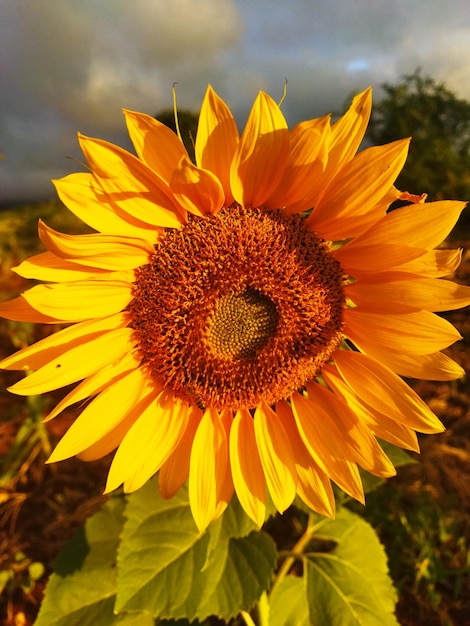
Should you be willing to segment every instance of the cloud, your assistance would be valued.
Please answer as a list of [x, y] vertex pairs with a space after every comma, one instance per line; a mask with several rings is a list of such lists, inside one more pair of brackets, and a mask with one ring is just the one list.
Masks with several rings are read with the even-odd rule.
[[0, 194], [6, 199], [48, 190], [48, 175], [38, 189], [37, 183], [44, 171], [37, 162], [48, 163], [49, 173], [60, 174], [71, 166], [60, 161], [66, 155], [80, 156], [74, 144], [76, 131], [104, 136], [112, 140], [123, 135], [124, 129], [121, 107], [134, 108], [153, 113], [170, 103], [172, 82], [185, 84], [181, 100], [183, 106], [198, 108], [209, 76], [225, 82], [222, 58], [227, 50], [235, 44], [242, 33], [242, 22], [239, 12], [230, 0], [132, 0], [95, 1], [91, 0], [43, 0], [39, 2], [17, 1], [0, 5], [0, 57], [5, 60], [0, 69], [6, 94], [1, 105], [0, 130], [6, 159], [0, 164]]
[[279, 100], [287, 77], [289, 94], [282, 108], [290, 123], [342, 109], [350, 94], [371, 84], [379, 96], [381, 82], [394, 82], [420, 65], [424, 73], [443, 81], [461, 97], [470, 98], [470, 14], [466, 0], [289, 0], [132, 0], [18, 0], [0, 3], [0, 83], [3, 89], [0, 104], [0, 151], [7, 157], [0, 164], [0, 201], [54, 194], [48, 180], [78, 168], [63, 156], [81, 157], [76, 140], [77, 131], [128, 146], [121, 110], [122, 106], [152, 114], [171, 105], [171, 85], [177, 81], [178, 105], [198, 111], [206, 86], [209, 81], [232, 108], [241, 126], [259, 89], [263, 89]]

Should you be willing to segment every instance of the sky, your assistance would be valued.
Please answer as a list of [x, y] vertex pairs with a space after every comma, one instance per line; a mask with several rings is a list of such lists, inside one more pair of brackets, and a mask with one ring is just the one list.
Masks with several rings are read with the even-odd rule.
[[287, 79], [287, 97], [281, 108], [290, 124], [343, 109], [350, 96], [372, 84], [375, 101], [381, 97], [381, 84], [397, 82], [420, 66], [424, 74], [444, 83], [459, 97], [470, 100], [470, 3], [466, 0], [0, 0], [0, 201], [0, 205], [55, 197], [50, 180], [82, 169], [77, 132], [111, 141], [130, 150], [121, 109], [126, 108], [152, 114], [172, 106], [172, 84], [176, 83], [178, 107], [198, 111], [208, 82], [228, 104], [241, 129], [258, 90], [265, 90], [278, 102]]

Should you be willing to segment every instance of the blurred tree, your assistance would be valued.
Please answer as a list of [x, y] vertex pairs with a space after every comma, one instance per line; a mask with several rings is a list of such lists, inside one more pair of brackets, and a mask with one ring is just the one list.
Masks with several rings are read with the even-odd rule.
[[[185, 146], [192, 161], [194, 162], [194, 143], [196, 136], [198, 121], [198, 115], [190, 110], [178, 109], [177, 115], [178, 117], [178, 123], [182, 139]], [[173, 109], [164, 109], [155, 115], [155, 118], [176, 132], [176, 128], [175, 117]]]
[[[406, 165], [399, 177], [396, 184], [399, 189], [417, 193], [428, 192], [428, 200], [451, 199], [470, 200], [470, 102], [458, 98], [444, 85], [427, 76], [423, 76], [419, 68], [412, 74], [403, 76], [398, 84], [383, 83], [385, 96], [373, 109], [367, 137], [375, 144], [381, 144], [405, 137], [412, 136], [409, 155]], [[466, 209], [466, 221], [470, 217]]]

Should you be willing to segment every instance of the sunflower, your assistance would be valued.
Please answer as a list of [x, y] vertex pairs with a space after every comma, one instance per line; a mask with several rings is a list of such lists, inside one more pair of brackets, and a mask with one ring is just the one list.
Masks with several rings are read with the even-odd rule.
[[[241, 137], [229, 108], [209, 86], [201, 108], [193, 164], [178, 136], [149, 115], [124, 110], [127, 126], [137, 157], [109, 142], [78, 135], [90, 170], [54, 181], [63, 204], [97, 232], [75, 236], [60, 233], [39, 222], [39, 236], [47, 250], [14, 268], [20, 276], [46, 282], [1, 305], [0, 314], [10, 319], [65, 325], [61, 330], [1, 361], [2, 368], [33, 371], [9, 389], [20, 395], [40, 394], [78, 382], [45, 419], [51, 419], [74, 403], [87, 403], [48, 459], [55, 462], [76, 455], [89, 462], [115, 450], [105, 491], [122, 486], [127, 493], [137, 489], [158, 471], [160, 494], [170, 498], [188, 479], [191, 511], [200, 531], [223, 512], [235, 492], [246, 514], [261, 526], [265, 518], [267, 491], [278, 512], [285, 512], [297, 495], [310, 507], [323, 515], [334, 516], [332, 481], [353, 498], [365, 500], [358, 467], [384, 478], [396, 472], [376, 438], [418, 452], [416, 432], [435, 433], [444, 430], [439, 420], [401, 377], [447, 380], [463, 376], [463, 369], [440, 351], [461, 337], [452, 325], [434, 313], [470, 304], [470, 289], [441, 279], [459, 266], [461, 251], [435, 249], [453, 227], [465, 203], [452, 201], [425, 203], [425, 197], [398, 191], [393, 184], [407, 157], [408, 139], [358, 151], [370, 115], [371, 89], [359, 94], [343, 117], [332, 124], [328, 116], [299, 123], [290, 132], [279, 106], [263, 91], [257, 95]], [[401, 208], [386, 212], [397, 198], [408, 202]]]

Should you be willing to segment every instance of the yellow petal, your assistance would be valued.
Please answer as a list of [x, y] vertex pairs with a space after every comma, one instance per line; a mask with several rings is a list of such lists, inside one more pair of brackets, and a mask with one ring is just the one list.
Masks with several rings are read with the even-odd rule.
[[225, 469], [225, 473], [222, 479], [218, 490], [216, 511], [215, 518], [218, 518], [224, 512], [232, 498], [234, 493], [234, 487], [231, 470], [229, 452], [230, 429], [233, 422], [233, 410], [227, 408], [222, 411], [220, 415], [220, 418], [226, 434], [227, 450], [227, 460]]
[[8, 301], [0, 303], [0, 316], [10, 320], [14, 320], [24, 322], [30, 322], [48, 324], [56, 324], [60, 322], [67, 322], [67, 320], [59, 319], [42, 313], [30, 305], [24, 297], [23, 295]]
[[95, 461], [100, 459], [112, 452], [118, 447], [126, 433], [139, 417], [142, 404], [139, 403], [110, 431], [92, 445], [76, 455], [81, 461], [88, 462]]
[[417, 258], [394, 267], [390, 267], [390, 272], [398, 271], [399, 272], [404, 272], [437, 278], [450, 275], [459, 267], [462, 259], [462, 249], [456, 250], [432, 250], [425, 253]]
[[386, 193], [392, 186], [403, 166], [408, 152], [409, 139], [389, 143], [383, 146], [375, 146], [364, 150], [341, 168], [331, 185], [320, 201], [314, 205], [314, 209], [305, 226], [320, 233], [330, 240], [340, 240], [358, 236], [385, 214], [385, 209], [379, 204]]
[[140, 221], [122, 209], [108, 197], [97, 184], [92, 174], [88, 173], [75, 173], [58, 180], [52, 181], [60, 198], [70, 211], [81, 220], [99, 232], [136, 237], [154, 242], [161, 229], [157, 226]]
[[346, 384], [335, 367], [329, 365], [322, 368], [322, 375], [330, 388], [335, 392], [354, 413], [360, 421], [364, 423], [376, 436], [397, 446], [417, 452], [419, 452], [419, 445], [415, 431], [408, 427], [390, 418], [369, 406], [360, 399], [353, 389]]
[[457, 309], [470, 304], [470, 288], [453, 282], [440, 279], [426, 278], [415, 278], [408, 280], [393, 280], [393, 273], [386, 283], [383, 277], [374, 277], [370, 280], [358, 281], [344, 288], [346, 295], [357, 305], [361, 305], [364, 310], [387, 313], [391, 311], [391, 307], [400, 307], [419, 310], [438, 311], [447, 311]]
[[133, 298], [131, 282], [116, 280], [95, 280], [91, 279], [67, 283], [37, 285], [23, 294], [24, 299], [39, 312], [59, 320], [72, 322], [111, 315], [119, 312], [125, 308]]
[[217, 511], [220, 493], [225, 480], [228, 460], [228, 446], [226, 432], [219, 415], [215, 409], [207, 409], [202, 418], [195, 435], [191, 452], [189, 480], [189, 494], [190, 506], [194, 519], [199, 531], [203, 532], [210, 522], [217, 517]]
[[201, 107], [195, 145], [195, 155], [198, 166], [214, 173], [219, 180], [224, 190], [226, 207], [230, 205], [234, 200], [230, 186], [230, 167], [239, 143], [239, 136], [237, 127], [230, 110], [225, 103], [214, 91], [210, 85], [207, 90]]
[[329, 116], [300, 123], [290, 131], [290, 149], [288, 161], [284, 173], [273, 194], [266, 204], [271, 208], [285, 207], [285, 213], [290, 215], [314, 206], [315, 199], [318, 194], [318, 188], [321, 184], [321, 175], [326, 164], [329, 144], [330, 132]]
[[291, 399], [293, 412], [299, 433], [305, 446], [315, 462], [323, 471], [347, 493], [360, 502], [364, 502], [364, 494], [358, 468], [354, 461], [355, 454], [344, 439], [338, 427], [331, 418], [325, 408], [318, 404], [313, 400], [295, 392]]
[[263, 524], [265, 519], [266, 483], [255, 437], [253, 418], [245, 408], [238, 411], [233, 421], [230, 433], [230, 458], [233, 480], [236, 492], [241, 505], [247, 514], [260, 528]]
[[170, 182], [171, 189], [181, 206], [187, 211], [195, 215], [202, 216], [216, 213], [223, 207], [225, 198], [224, 192], [220, 183], [216, 176], [212, 172], [197, 167], [191, 163], [188, 157], [183, 157], [174, 172]]
[[330, 417], [339, 428], [343, 437], [355, 454], [355, 459], [358, 464], [372, 474], [386, 478], [396, 474], [395, 468], [365, 424], [361, 422], [351, 409], [342, 399], [320, 384], [313, 382], [307, 385], [308, 397], [318, 405], [325, 407]]
[[149, 262], [149, 258], [154, 252], [154, 246], [149, 242], [145, 240], [117, 235], [97, 234], [69, 235], [58, 232], [47, 226], [43, 221], [39, 219], [38, 233], [43, 244], [49, 251], [61, 258], [74, 261], [75, 263], [107, 270], [119, 270], [134, 269]]
[[[172, 411], [167, 411], [168, 416], [167, 423], [169, 427], [168, 431], [172, 435], [160, 441], [153, 435], [156, 448], [146, 447], [147, 456], [143, 456], [142, 461], [140, 466], [134, 474], [124, 482], [124, 492], [130, 492], [140, 488], [146, 481], [158, 471], [163, 464], [175, 450], [184, 432], [188, 422], [189, 406], [185, 403], [181, 403], [181, 406], [174, 406]], [[171, 420], [171, 427], [169, 423]]]
[[291, 445], [294, 455], [294, 459], [297, 476], [297, 492], [303, 501], [311, 508], [322, 515], [330, 517], [334, 517], [335, 507], [335, 500], [333, 491], [329, 477], [319, 467], [315, 462], [307, 450], [301, 438], [296, 425], [294, 416], [290, 407], [284, 400], [276, 404], [276, 412], [282, 422]]
[[465, 372], [461, 366], [444, 354], [440, 352], [424, 355], [409, 355], [394, 353], [391, 352], [383, 346], [369, 341], [367, 345], [361, 341], [355, 340], [356, 345], [360, 350], [402, 376], [419, 379], [441, 381], [452, 380], [460, 378], [464, 376]]
[[159, 227], [168, 227], [179, 228], [186, 220], [185, 213], [176, 203], [167, 184], [163, 181], [142, 162], [137, 158], [124, 150], [105, 141], [78, 135], [81, 148], [95, 176], [96, 181], [102, 189], [121, 209], [140, 221]]
[[169, 457], [175, 448], [184, 431], [187, 421], [188, 407], [182, 400], [178, 399], [169, 390], [164, 390], [159, 393], [154, 392], [149, 396], [149, 400], [137, 419], [128, 430], [118, 448], [111, 464], [105, 491], [112, 491], [124, 482], [124, 492], [131, 492], [136, 490], [144, 484], [160, 467]]
[[115, 360], [133, 348], [133, 330], [129, 328], [122, 328], [111, 330], [85, 342], [78, 345], [73, 341], [74, 347], [70, 347], [67, 351], [52, 360], [38, 370], [11, 386], [8, 391], [21, 395], [34, 395], [60, 388], [83, 379], [97, 371], [109, 363]]
[[187, 479], [189, 475], [190, 459], [191, 450], [195, 434], [203, 415], [202, 411], [198, 408], [194, 406], [189, 410], [187, 426], [177, 446], [166, 462], [162, 466], [159, 473], [159, 487], [160, 495], [164, 498], [171, 498], [177, 492]]
[[364, 354], [357, 352], [338, 350], [335, 354], [335, 363], [342, 377], [361, 399], [376, 410], [415, 430], [425, 433], [434, 433], [443, 431], [444, 427], [438, 419], [416, 393], [398, 376], [380, 363]]
[[370, 87], [354, 98], [350, 107], [347, 112], [332, 125], [329, 141], [329, 151], [327, 164], [321, 178], [321, 184], [318, 184], [315, 196], [315, 202], [317, 203], [325, 192], [341, 167], [353, 158], [357, 151], [362, 141], [370, 116], [372, 101], [372, 93]]
[[390, 351], [401, 354], [429, 354], [442, 350], [461, 338], [457, 330], [446, 320], [433, 313], [427, 311], [393, 314], [389, 315], [384, 313], [370, 313], [358, 307], [344, 310], [345, 335], [354, 342], [358, 339], [359, 343], [381, 345]]
[[466, 204], [462, 202], [442, 201], [425, 204], [414, 204], [397, 209], [389, 213], [367, 231], [333, 253], [335, 257], [347, 271], [353, 275], [359, 271], [364, 273], [377, 272], [415, 259], [442, 242], [452, 229]]
[[372, 104], [372, 91], [370, 87], [365, 90], [353, 98], [351, 105], [347, 112], [334, 123], [331, 130], [330, 148], [328, 169], [333, 168], [337, 169], [345, 163], [352, 159], [356, 153], [362, 141], [369, 121]]
[[254, 422], [254, 432], [261, 462], [269, 491], [276, 509], [282, 513], [291, 505], [295, 497], [296, 489], [296, 474], [292, 450], [284, 428], [281, 421], [274, 411], [264, 403], [255, 411]]
[[47, 422], [54, 418], [65, 409], [76, 403], [96, 395], [115, 382], [124, 375], [136, 369], [140, 366], [142, 360], [137, 350], [125, 353], [121, 358], [109, 363], [94, 374], [88, 377], [71, 390], [54, 408], [42, 421]]
[[104, 437], [108, 433], [114, 429], [136, 406], [147, 395], [153, 390], [147, 386], [148, 378], [146, 370], [140, 368], [130, 372], [108, 387], [89, 404], [85, 408], [56, 446], [48, 462], [55, 462], [69, 458], [82, 452]]
[[91, 278], [95, 278], [106, 277], [109, 273], [108, 271], [94, 267], [88, 267], [84, 265], [79, 265], [74, 262], [60, 258], [50, 252], [46, 252], [35, 255], [24, 261], [18, 266], [11, 268], [15, 273], [25, 278], [49, 282], [69, 282]]
[[169, 181], [181, 157], [187, 156], [187, 151], [175, 132], [152, 116], [124, 109], [124, 113], [129, 134], [138, 157], [165, 181]]
[[101, 319], [78, 323], [57, 332], [11, 355], [0, 362], [0, 367], [4, 369], [35, 370], [40, 368], [72, 348], [82, 344], [86, 341], [94, 338], [107, 331], [127, 326], [129, 319], [128, 315], [123, 312], [112, 316]]
[[240, 141], [240, 145], [232, 163], [231, 172], [231, 188], [236, 201], [245, 206], [260, 206], [272, 195], [284, 171], [289, 153], [289, 135], [286, 122], [278, 106], [267, 94], [260, 92], [254, 103]]
[[332, 256], [338, 260], [345, 271], [352, 276], [357, 278], [386, 271], [393, 267], [417, 258], [426, 253], [426, 249], [391, 243], [393, 244], [389, 244], [362, 246], [348, 250], [348, 244], [342, 247], [332, 251]]

